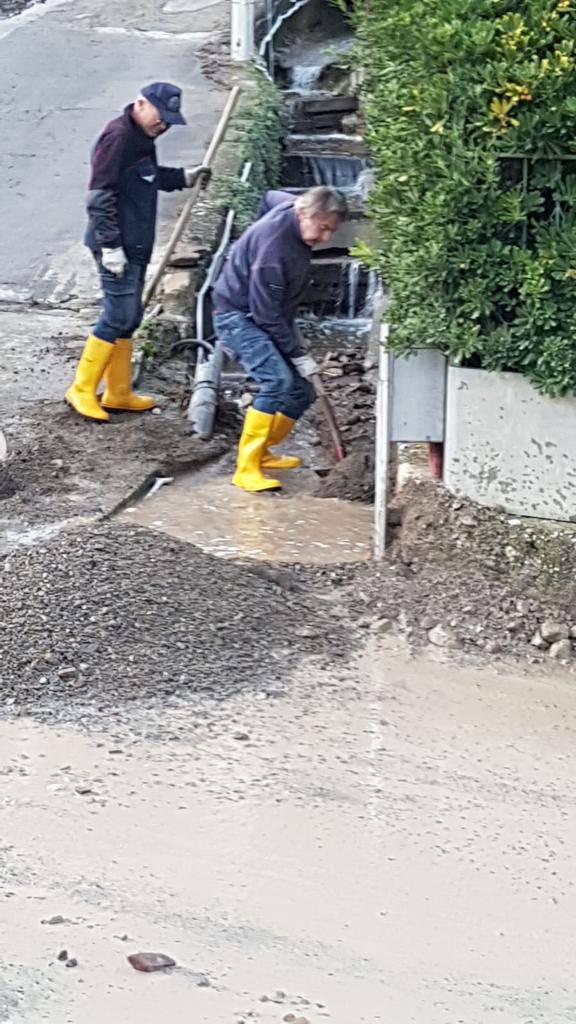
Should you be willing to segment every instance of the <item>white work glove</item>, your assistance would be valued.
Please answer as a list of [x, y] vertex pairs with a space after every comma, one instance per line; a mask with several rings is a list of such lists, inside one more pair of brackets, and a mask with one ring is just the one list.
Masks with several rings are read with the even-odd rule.
[[186, 188], [190, 188], [193, 187], [198, 179], [201, 178], [201, 188], [205, 188], [208, 184], [212, 173], [209, 167], [203, 165], [199, 165], [192, 168], [184, 170]]
[[319, 373], [320, 369], [314, 358], [309, 355], [305, 355], [291, 359], [300, 377], [308, 378]]
[[298, 342], [298, 346], [303, 354], [308, 354], [310, 350], [310, 341], [306, 338], [304, 336], [298, 327], [295, 327], [295, 332]]
[[117, 277], [122, 277], [125, 271], [128, 261], [123, 249], [120, 247], [112, 249], [106, 248], [102, 248], [102, 266]]

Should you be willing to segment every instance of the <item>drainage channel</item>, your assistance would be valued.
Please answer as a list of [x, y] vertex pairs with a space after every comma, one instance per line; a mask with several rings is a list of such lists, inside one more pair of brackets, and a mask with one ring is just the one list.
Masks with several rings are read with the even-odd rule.
[[[283, 491], [254, 496], [232, 486], [234, 452], [210, 467], [182, 477], [120, 513], [120, 521], [146, 527], [194, 544], [213, 555], [229, 559], [324, 565], [364, 561], [371, 557], [372, 509], [369, 503], [347, 500], [346, 461], [335, 468], [318, 409], [314, 409], [291, 437], [290, 450], [301, 456], [305, 469], [280, 474]], [[333, 95], [316, 87], [323, 70], [313, 65], [306, 73], [298, 72], [298, 88], [288, 81], [285, 94], [294, 128], [285, 141], [281, 188], [296, 193], [316, 184], [331, 184], [347, 192], [352, 213], [351, 220], [340, 228], [329, 244], [314, 250], [311, 278], [299, 312], [299, 325], [323, 367], [325, 381], [340, 420], [344, 420], [345, 438], [357, 473], [359, 459], [353, 460], [356, 448], [364, 453], [372, 447], [374, 400], [367, 349], [376, 279], [350, 256], [350, 247], [370, 230], [362, 212], [369, 178], [368, 156], [361, 136], [344, 132], [348, 117], [355, 116], [357, 102], [354, 96]], [[247, 386], [236, 366], [224, 370], [222, 387], [227, 399], [245, 405]]]

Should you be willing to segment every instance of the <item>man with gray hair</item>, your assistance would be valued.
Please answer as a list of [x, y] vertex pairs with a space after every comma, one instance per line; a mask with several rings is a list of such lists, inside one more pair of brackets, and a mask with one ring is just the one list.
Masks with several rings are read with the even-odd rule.
[[300, 334], [295, 324], [295, 313], [308, 281], [312, 250], [315, 245], [328, 242], [339, 224], [349, 216], [346, 199], [337, 189], [320, 185], [296, 197], [289, 193], [273, 191], [266, 193], [256, 221], [234, 245], [213, 290], [214, 322], [218, 338], [260, 386], [259, 392], [247, 413], [238, 452], [237, 468], [233, 481], [238, 487], [251, 492], [280, 489], [280, 482], [264, 475], [263, 470], [296, 468], [301, 462], [296, 456], [283, 457], [272, 454], [268, 448], [281, 442], [314, 400], [314, 390], [309, 378], [319, 371], [315, 359], [304, 351]]
[[[157, 82], [143, 88], [137, 100], [106, 126], [94, 147], [87, 205], [89, 222], [85, 242], [92, 252], [99, 269], [103, 295], [101, 314], [84, 348], [73, 383], [66, 393], [66, 400], [81, 416], [98, 421], [109, 420], [107, 410], [141, 412], [151, 409], [155, 403], [152, 397], [134, 394], [131, 385], [132, 336], [143, 316], [142, 297], [146, 271], [154, 246], [158, 191], [168, 192], [191, 187], [199, 179], [207, 181], [211, 170], [200, 165], [189, 169], [158, 166], [154, 142], [172, 126], [187, 124], [181, 112], [181, 89], [167, 82]], [[102, 403], [97, 399], [97, 388], [103, 376], [106, 383]]]

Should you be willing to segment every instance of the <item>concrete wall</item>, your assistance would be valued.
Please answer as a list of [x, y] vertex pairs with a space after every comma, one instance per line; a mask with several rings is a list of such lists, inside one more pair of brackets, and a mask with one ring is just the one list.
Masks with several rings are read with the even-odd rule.
[[552, 399], [542, 396], [520, 375], [513, 373], [498, 374], [480, 370], [450, 367], [448, 371], [444, 476], [446, 486], [454, 493], [466, 496], [484, 505], [500, 506], [512, 514], [567, 521], [576, 519], [576, 398]]

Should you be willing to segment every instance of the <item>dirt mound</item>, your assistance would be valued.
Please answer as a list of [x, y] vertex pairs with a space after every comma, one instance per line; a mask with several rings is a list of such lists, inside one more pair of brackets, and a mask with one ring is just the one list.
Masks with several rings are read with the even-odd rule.
[[26, 416], [19, 416], [6, 425], [10, 456], [0, 478], [0, 518], [22, 520], [29, 523], [48, 522], [74, 515], [107, 513], [154, 474], [168, 475], [197, 466], [227, 450], [227, 443], [220, 437], [206, 444], [191, 436], [189, 424], [173, 406], [164, 409], [160, 415], [132, 416], [128, 414], [113, 415], [109, 423], [97, 424], [80, 418], [62, 403], [45, 403], [34, 407]]
[[576, 636], [576, 528], [568, 525], [538, 523], [511, 517], [502, 512], [478, 506], [450, 495], [440, 484], [430, 480], [411, 483], [397, 495], [390, 511], [390, 520], [398, 525], [391, 528], [386, 561], [357, 570], [344, 581], [343, 592], [355, 608], [355, 615], [376, 629], [389, 627], [415, 644], [436, 643], [440, 646], [472, 653], [507, 654], [535, 661], [550, 657], [554, 640], [540, 645], [538, 637], [545, 624], [554, 623], [558, 637]]
[[320, 482], [316, 493], [318, 497], [333, 498], [370, 503], [374, 501], [374, 458], [372, 449], [362, 447], [354, 451], [334, 466], [326, 477]]
[[307, 653], [343, 653], [348, 643], [345, 632], [293, 585], [289, 588], [266, 574], [207, 556], [192, 546], [143, 530], [111, 524], [71, 531], [44, 546], [18, 551], [4, 562], [4, 591], [0, 629], [0, 700], [28, 712], [46, 713], [55, 708], [60, 719], [79, 704], [87, 715], [107, 714], [112, 706], [136, 699], [145, 702], [171, 694], [207, 691], [222, 698], [245, 686], [276, 686], [284, 677], [286, 665], [292, 666]]

